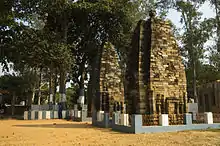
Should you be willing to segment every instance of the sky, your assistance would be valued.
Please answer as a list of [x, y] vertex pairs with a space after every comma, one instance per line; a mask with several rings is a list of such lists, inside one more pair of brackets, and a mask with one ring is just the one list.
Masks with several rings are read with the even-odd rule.
[[[200, 9], [200, 10], [203, 14], [202, 19], [207, 18], [215, 17], [215, 15], [214, 11], [210, 6], [210, 4], [206, 2]], [[181, 14], [174, 10], [170, 10], [167, 16], [167, 18], [171, 20], [177, 27], [177, 28], [181, 28], [180, 20]], [[4, 74], [2, 71], [2, 67], [0, 64], [0, 76]], [[206, 43], [208, 44], [213, 43], [210, 41], [208, 42]], [[11, 70], [10, 73], [12, 72]]]

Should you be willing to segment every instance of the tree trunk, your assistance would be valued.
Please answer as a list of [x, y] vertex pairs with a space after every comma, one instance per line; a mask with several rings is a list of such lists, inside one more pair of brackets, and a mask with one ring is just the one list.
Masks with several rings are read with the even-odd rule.
[[12, 95], [11, 106], [11, 113], [12, 111], [11, 115], [14, 116], [15, 112], [14, 114], [15, 108], [15, 101], [16, 97], [15, 92], [11, 93], [14, 95]]
[[214, 0], [214, 4], [216, 16], [216, 20], [217, 32], [217, 38], [218, 36], [217, 41], [217, 49], [219, 53], [220, 51], [220, 12], [219, 8], [220, 6], [220, 2], [217, 1], [219, 0]]
[[42, 67], [40, 70], [39, 76], [39, 80], [38, 93], [38, 105], [42, 104], [41, 103], [41, 87], [42, 73]]
[[92, 70], [90, 78], [91, 77], [90, 89], [92, 94], [91, 99], [88, 100], [92, 100], [92, 111], [99, 111], [101, 109], [100, 105], [101, 107], [100, 100], [100, 83], [99, 85], [100, 79], [100, 73], [101, 61], [103, 49], [105, 43], [104, 42], [98, 50], [96, 57], [92, 60], [91, 64]]
[[34, 93], [34, 91], [30, 91], [29, 93], [28, 91], [28, 95], [27, 106], [30, 107], [31, 107], [33, 95]]
[[57, 80], [57, 70], [55, 69], [54, 83], [54, 85], [53, 90], [54, 88], [53, 95], [53, 102], [55, 105], [56, 101], [56, 96], [58, 83]]
[[52, 77], [53, 73], [52, 72], [52, 66], [50, 69], [49, 82], [49, 109], [52, 110], [53, 106], [52, 108], [53, 102], [53, 96], [52, 83]]
[[198, 102], [197, 95], [196, 82], [196, 62], [194, 58], [193, 61], [193, 94], [195, 102], [196, 104]]
[[35, 99], [35, 89], [34, 87], [32, 94], [32, 103], [34, 103]]
[[66, 109], [66, 93], [65, 80], [65, 76], [66, 78], [65, 74], [66, 76], [65, 71], [61, 71], [60, 74], [60, 96], [61, 100], [60, 101], [62, 104], [62, 108], [63, 110]]

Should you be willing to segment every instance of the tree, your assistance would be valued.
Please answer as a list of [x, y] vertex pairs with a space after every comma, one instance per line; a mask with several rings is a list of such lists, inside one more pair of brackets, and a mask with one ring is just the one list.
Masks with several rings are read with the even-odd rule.
[[185, 56], [188, 60], [186, 65], [187, 69], [187, 76], [188, 88], [193, 88], [193, 97], [197, 103], [197, 93], [196, 89], [198, 77], [197, 78], [198, 69], [197, 67], [201, 65], [201, 60], [204, 56], [204, 44], [208, 39], [210, 37], [212, 28], [208, 25], [210, 20], [206, 20], [202, 22], [201, 21], [201, 17], [202, 13], [198, 12], [198, 8], [202, 5], [202, 1], [191, 1], [183, 2], [185, 1], [180, 1], [176, 3], [176, 5], [177, 11], [181, 13], [181, 21], [179, 21], [183, 24], [183, 28], [185, 31], [182, 38], [183, 47], [182, 49], [185, 54]]

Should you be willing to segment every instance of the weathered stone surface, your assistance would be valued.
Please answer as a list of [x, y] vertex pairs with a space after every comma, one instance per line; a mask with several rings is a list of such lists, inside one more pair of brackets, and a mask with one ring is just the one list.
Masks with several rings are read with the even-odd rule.
[[124, 89], [122, 81], [122, 73], [119, 64], [119, 58], [117, 53], [114, 47], [110, 44], [106, 44], [106, 46], [103, 50], [101, 61], [100, 76], [100, 101], [101, 109], [99, 110], [103, 110], [108, 112], [112, 112], [113, 110], [113, 106], [115, 102], [119, 102], [123, 104], [124, 98]]
[[161, 20], [157, 18], [152, 18], [146, 21], [139, 21], [134, 33], [132, 43], [132, 47], [129, 53], [130, 54], [128, 64], [127, 63], [128, 68], [126, 78], [127, 81], [126, 86], [126, 97], [128, 101], [128, 113], [132, 114], [134, 113], [140, 114], [166, 113], [176, 113], [183, 112], [186, 108], [186, 99], [187, 95], [186, 88], [186, 79], [184, 67], [182, 60], [180, 55], [178, 46], [172, 34], [170, 26], [168, 22]]

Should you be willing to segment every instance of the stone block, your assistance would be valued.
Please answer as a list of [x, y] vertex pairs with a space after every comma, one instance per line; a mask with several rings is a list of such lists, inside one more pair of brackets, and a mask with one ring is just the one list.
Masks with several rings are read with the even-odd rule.
[[213, 116], [212, 112], [205, 112], [204, 114], [204, 118], [206, 119], [204, 119], [206, 124], [213, 124]]
[[169, 126], [169, 121], [168, 114], [161, 114], [159, 117], [159, 125], [162, 126]]

